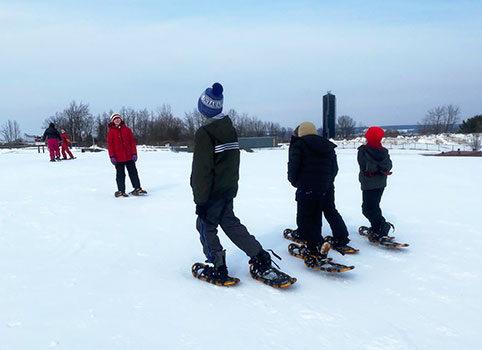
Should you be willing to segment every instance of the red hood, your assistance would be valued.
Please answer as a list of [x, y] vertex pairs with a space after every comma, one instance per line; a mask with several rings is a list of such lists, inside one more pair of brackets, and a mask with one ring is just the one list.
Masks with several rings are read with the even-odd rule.
[[367, 145], [371, 147], [379, 148], [383, 148], [381, 141], [384, 135], [384, 130], [378, 127], [374, 126], [368, 129], [365, 135], [365, 136], [367, 140]]

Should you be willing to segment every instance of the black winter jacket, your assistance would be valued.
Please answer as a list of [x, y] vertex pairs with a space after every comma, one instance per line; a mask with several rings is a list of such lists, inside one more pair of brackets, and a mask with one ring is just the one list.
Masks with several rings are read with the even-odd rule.
[[388, 150], [384, 148], [379, 148], [363, 145], [358, 148], [357, 159], [360, 167], [359, 178], [362, 190], [372, 190], [386, 187], [387, 181], [387, 175], [392, 168], [392, 163], [390, 159]]
[[239, 171], [240, 155], [237, 134], [231, 120], [227, 115], [220, 119], [209, 119], [207, 124], [199, 128], [195, 135], [194, 153], [193, 157], [191, 179], [191, 186], [193, 190], [194, 200], [195, 204], [203, 204], [210, 200], [225, 198], [230, 200], [236, 196], [238, 189]]
[[301, 137], [292, 136], [289, 151], [288, 174], [288, 180], [292, 185], [300, 190], [309, 191], [325, 192], [331, 187], [338, 172], [337, 158], [335, 152], [336, 145], [325, 138], [318, 135], [306, 135]]
[[61, 138], [60, 134], [56, 128], [52, 126], [49, 126], [45, 131], [42, 138], [44, 140], [53, 139], [57, 138], [57, 139], [61, 140]]

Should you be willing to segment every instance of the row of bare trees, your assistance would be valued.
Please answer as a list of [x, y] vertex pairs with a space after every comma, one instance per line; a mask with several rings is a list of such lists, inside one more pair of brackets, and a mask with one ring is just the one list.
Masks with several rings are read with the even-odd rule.
[[3, 140], [8, 143], [20, 142], [22, 141], [20, 127], [17, 121], [8, 120], [0, 129], [0, 136], [1, 134]]
[[[185, 113], [183, 118], [174, 117], [170, 106], [165, 104], [153, 111], [145, 109], [139, 110], [124, 107], [117, 111], [123, 118], [126, 124], [131, 128], [138, 143], [155, 145], [167, 143], [192, 142], [196, 131], [206, 120], [196, 109]], [[66, 109], [45, 120], [43, 127], [47, 127], [50, 122], [54, 123], [58, 129], [65, 129], [75, 143], [101, 143], [105, 143], [111, 115], [113, 111], [104, 112], [94, 117], [90, 112], [87, 104], [72, 102]], [[276, 136], [280, 138], [289, 138], [293, 131], [291, 128], [281, 127], [279, 123], [265, 122], [245, 114], [240, 114], [232, 109], [226, 112], [231, 118], [240, 137], [267, 136]]]
[[[458, 127], [460, 119], [461, 112], [459, 107], [451, 104], [444, 106], [440, 106], [430, 109], [420, 123], [418, 123], [418, 129], [420, 134], [434, 134], [449, 133], [458, 131]], [[357, 130], [356, 123], [351, 117], [345, 115], [338, 118], [337, 117], [336, 132], [337, 137], [342, 138], [349, 138], [354, 136]], [[396, 130], [387, 130], [386, 136], [391, 135], [395, 137], [397, 133]]]
[[450, 104], [446, 106], [440, 106], [430, 109], [427, 113], [423, 120], [418, 125], [420, 134], [436, 134], [449, 133], [457, 131], [457, 127], [460, 120], [460, 107]]

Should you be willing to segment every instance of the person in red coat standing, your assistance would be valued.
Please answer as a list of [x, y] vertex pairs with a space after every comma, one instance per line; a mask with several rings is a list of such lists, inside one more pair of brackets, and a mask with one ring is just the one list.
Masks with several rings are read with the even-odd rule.
[[75, 158], [71, 152], [70, 153], [69, 147], [71, 144], [71, 142], [69, 138], [64, 129], [61, 129], [61, 139], [62, 141], [61, 152], [64, 160], [68, 158], [67, 157], [66, 152], [70, 157], [70, 159], [75, 159]]
[[130, 128], [127, 127], [121, 117], [119, 113], [114, 113], [110, 117], [111, 121], [108, 125], [109, 129], [107, 137], [107, 142], [109, 155], [111, 162], [116, 168], [116, 180], [118, 189], [115, 193], [115, 197], [129, 197], [125, 192], [125, 169], [126, 167], [134, 190], [130, 194], [137, 195], [148, 193], [141, 188], [140, 182], [135, 164], [137, 160], [137, 154], [136, 145], [133, 134]]

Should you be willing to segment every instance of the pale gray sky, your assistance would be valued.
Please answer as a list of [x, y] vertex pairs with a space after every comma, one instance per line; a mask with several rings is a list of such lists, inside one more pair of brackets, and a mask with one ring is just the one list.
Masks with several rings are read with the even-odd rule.
[[39, 133], [44, 119], [67, 107], [71, 100], [88, 103], [93, 114], [125, 107], [155, 109], [163, 104], [170, 104], [175, 115], [182, 118], [185, 112], [193, 109], [201, 92], [215, 81], [221, 82], [225, 89], [225, 107], [292, 128], [307, 119], [320, 127], [322, 95], [328, 90], [337, 95], [337, 115], [347, 115], [366, 125], [412, 124], [421, 120], [428, 109], [439, 105], [454, 104], [460, 106], [464, 119], [482, 113], [482, 4], [478, 1], [376, 1], [372, 0], [332, 2], [303, 0], [295, 1], [232, 1], [225, 4], [219, 1], [89, 1], [0, 1], [0, 125], [9, 119], [19, 121], [22, 132]]

